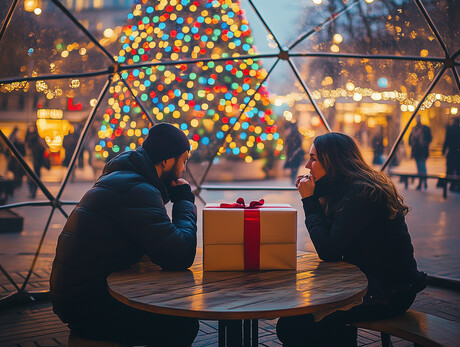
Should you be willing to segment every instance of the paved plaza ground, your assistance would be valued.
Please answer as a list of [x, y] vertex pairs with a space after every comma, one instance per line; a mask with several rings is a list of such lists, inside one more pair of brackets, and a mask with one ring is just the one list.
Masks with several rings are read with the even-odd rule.
[[[436, 187], [436, 181], [432, 180], [428, 181], [428, 189], [420, 191], [415, 190], [417, 182], [413, 182], [407, 190], [395, 179], [397, 186], [411, 210], [407, 217], [407, 221], [415, 249], [415, 253], [420, 269], [432, 276], [445, 277], [460, 280], [460, 194], [449, 192], [446, 200], [442, 196], [442, 190]], [[52, 314], [50, 302], [45, 301], [36, 305], [28, 306], [19, 306], [2, 310], [0, 314], [0, 346], [18, 345], [25, 346], [47, 346], [67, 344], [68, 329]], [[20, 233], [0, 233], [0, 263], [20, 287], [29, 269], [49, 215], [50, 207], [22, 207], [14, 210], [24, 217], [24, 230]], [[267, 203], [289, 203], [298, 210], [298, 250], [314, 251], [304, 224], [300, 200], [297, 191], [203, 191], [199, 195], [206, 202], [234, 201], [241, 195], [246, 201], [264, 198]], [[456, 321], [460, 321], [460, 292], [429, 286], [426, 290], [420, 293], [414, 306], [415, 309]], [[39, 258], [26, 289], [32, 291], [48, 290], [48, 277], [58, 235], [66, 219], [56, 211], [50, 223]], [[200, 333], [194, 346], [216, 346], [217, 336], [217, 323], [213, 321], [202, 321]], [[69, 183], [63, 195], [62, 200], [77, 201], [92, 184], [91, 181], [79, 179], [77, 175], [75, 181]], [[274, 333], [275, 321], [261, 321], [259, 334], [261, 345], [268, 346], [280, 345]], [[359, 345], [379, 346], [378, 334], [359, 330]], [[238, 185], [280, 186], [289, 186], [288, 179], [270, 181], [237, 182]], [[14, 286], [9, 283], [4, 275], [0, 275], [0, 299], [16, 291]], [[16, 191], [12, 201], [30, 201], [25, 183], [22, 188]], [[47, 186], [54, 195], [58, 192], [60, 184], [59, 180], [45, 179]], [[397, 346], [406, 346], [411, 345], [404, 341], [393, 339]], [[197, 204], [200, 215], [204, 205], [203, 200], [197, 199]], [[198, 221], [199, 241], [201, 241], [201, 220]], [[39, 192], [35, 200], [45, 200], [43, 194]], [[73, 207], [67, 205], [65, 208], [69, 213]]]

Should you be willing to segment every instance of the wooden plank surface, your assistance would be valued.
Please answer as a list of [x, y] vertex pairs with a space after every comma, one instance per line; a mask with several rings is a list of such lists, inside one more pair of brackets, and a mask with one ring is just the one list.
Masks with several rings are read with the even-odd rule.
[[382, 332], [402, 338], [424, 346], [431, 346], [435, 347], [444, 346], [460, 346], [460, 323], [451, 321], [428, 314], [412, 310], [408, 310], [403, 315], [385, 320], [364, 322], [357, 323], [355, 326], [366, 329]]
[[[67, 342], [69, 330], [65, 324], [59, 321], [52, 311], [51, 303], [47, 302], [43, 302], [32, 307], [23, 307], [0, 310], [0, 347], [23, 347], [32, 346], [36, 347], [67, 346]], [[193, 347], [218, 347], [217, 341], [218, 337], [217, 329], [218, 325], [217, 321], [205, 320], [207, 321], [200, 321], [200, 328], [198, 335], [193, 343]], [[277, 338], [275, 331], [277, 320], [259, 320], [259, 328], [258, 333], [260, 346], [280, 347], [281, 343]], [[367, 331], [360, 329], [358, 337], [358, 346], [373, 347], [380, 347], [380, 333], [372, 331]], [[403, 344], [399, 339], [397, 347], [412, 347], [411, 343]], [[47, 327], [43, 325], [44, 321], [48, 323], [53, 322], [54, 326]], [[395, 343], [395, 337], [391, 340]], [[37, 327], [41, 328], [37, 331]]]
[[162, 314], [177, 315], [202, 319], [244, 319], [273, 318], [300, 314], [333, 311], [358, 302], [367, 291], [367, 278], [357, 267], [344, 262], [327, 263], [320, 261], [314, 253], [298, 252], [298, 270], [241, 272], [202, 272], [202, 253], [198, 252], [195, 262], [191, 269], [186, 271], [164, 271], [150, 262], [142, 262], [127, 270], [110, 275], [108, 281], [111, 294], [125, 304], [148, 311]]

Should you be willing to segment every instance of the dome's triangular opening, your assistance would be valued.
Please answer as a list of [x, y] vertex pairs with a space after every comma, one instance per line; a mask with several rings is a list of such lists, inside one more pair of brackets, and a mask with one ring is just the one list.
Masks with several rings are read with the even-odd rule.
[[[60, 75], [84, 73], [106, 69], [110, 64], [110, 59], [58, 8], [50, 0], [41, 0], [40, 12], [29, 11], [22, 2], [18, 3], [8, 26], [0, 43], [0, 59], [2, 63], [0, 67], [0, 79], [27, 77], [34, 77], [44, 75]], [[59, 30], [56, 30], [56, 23], [59, 23]]]
[[393, 3], [382, 0], [376, 0], [369, 3], [360, 1], [349, 9], [324, 26], [315, 31], [293, 48], [292, 53], [318, 53], [362, 55], [385, 55], [423, 57], [445, 57], [444, 52], [423, 15], [414, 1], [406, 1], [402, 3]]

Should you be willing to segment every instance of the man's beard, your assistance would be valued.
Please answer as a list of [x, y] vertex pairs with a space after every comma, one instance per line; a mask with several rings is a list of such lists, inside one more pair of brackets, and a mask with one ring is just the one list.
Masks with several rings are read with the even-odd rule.
[[175, 181], [181, 177], [181, 176], [178, 175], [177, 163], [178, 163], [176, 158], [173, 166], [170, 171], [166, 172], [164, 172], [162, 176], [162, 180], [167, 186], [171, 185], [171, 181]]

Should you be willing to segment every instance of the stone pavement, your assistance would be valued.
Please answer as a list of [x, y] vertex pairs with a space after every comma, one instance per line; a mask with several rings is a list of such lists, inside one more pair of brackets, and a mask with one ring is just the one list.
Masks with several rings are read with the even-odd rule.
[[[460, 194], [449, 193], [447, 199], [442, 199], [442, 190], [435, 187], [436, 181], [430, 180], [428, 190], [415, 191], [415, 183], [405, 190], [401, 183], [397, 185], [406, 202], [412, 208], [407, 219], [420, 269], [432, 276], [442, 276], [460, 280], [460, 226]], [[0, 314], [0, 346], [18, 345], [25, 346], [31, 345], [38, 346], [66, 345], [68, 330], [53, 314], [49, 302], [44, 301], [32, 306], [19, 306], [2, 310]], [[24, 231], [20, 233], [0, 233], [0, 263], [20, 287], [27, 275], [50, 211], [50, 207], [22, 207], [14, 210], [24, 216]], [[304, 225], [301, 204], [296, 191], [202, 191], [201, 196], [206, 202], [225, 201], [234, 201], [241, 195], [246, 201], [264, 198], [267, 203], [289, 203], [298, 209], [298, 250], [314, 251]], [[426, 290], [419, 294], [413, 308], [452, 320], [460, 321], [460, 292], [429, 286]], [[57, 211], [51, 220], [37, 264], [25, 289], [29, 291], [48, 291], [48, 279], [57, 237], [66, 219]], [[199, 335], [193, 346], [215, 346], [217, 339], [216, 321], [202, 321]], [[275, 333], [275, 321], [261, 321], [259, 330], [261, 346], [279, 346]], [[91, 185], [91, 182], [71, 181], [63, 194], [63, 200], [78, 200]], [[380, 346], [378, 334], [360, 329], [359, 342], [361, 346]], [[0, 273], [0, 299], [15, 291], [14, 286], [9, 283], [4, 275]], [[287, 186], [287, 179], [270, 182], [238, 182], [242, 185], [272, 185]], [[14, 200], [20, 201], [28, 200], [27, 188], [24, 186], [15, 192]], [[59, 182], [46, 182], [53, 195], [59, 190]], [[408, 342], [392, 339], [396, 346], [409, 346]], [[200, 214], [204, 205], [198, 198], [197, 204]], [[40, 192], [35, 199], [43, 201], [44, 197]], [[198, 224], [199, 238], [201, 240], [201, 223]], [[73, 207], [65, 207], [69, 213]]]

